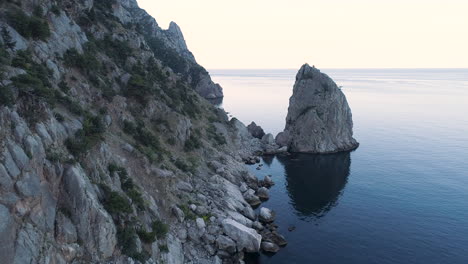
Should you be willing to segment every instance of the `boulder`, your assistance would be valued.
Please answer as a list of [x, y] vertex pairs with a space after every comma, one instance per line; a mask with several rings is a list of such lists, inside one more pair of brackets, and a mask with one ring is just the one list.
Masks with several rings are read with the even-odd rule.
[[179, 222], [183, 222], [185, 218], [185, 214], [184, 213], [179, 207], [175, 206], [173, 207], [172, 208], [172, 212], [176, 218], [177, 218]]
[[226, 235], [230, 237], [232, 240], [236, 241], [237, 247], [239, 251], [245, 250], [247, 252], [258, 252], [260, 249], [260, 245], [262, 237], [258, 234], [256, 230], [247, 227], [231, 219], [225, 219], [222, 223], [223, 228]]
[[204, 220], [202, 218], [198, 218], [197, 217], [196, 222], [198, 229], [205, 229], [206, 225]]
[[216, 244], [219, 250], [223, 250], [228, 252], [232, 254], [236, 252], [236, 244], [233, 240], [226, 236], [222, 235], [216, 239]]
[[243, 196], [245, 200], [248, 203], [253, 207], [255, 207], [261, 204], [261, 201], [258, 196], [255, 195], [255, 191], [251, 189], [250, 189], [244, 193]]
[[262, 187], [258, 189], [256, 194], [257, 194], [258, 197], [262, 200], [268, 200], [269, 198], [269, 193], [267, 188], [266, 187]]
[[266, 175], [262, 181], [261, 180], [261, 185], [267, 188], [269, 188], [273, 186], [274, 184], [275, 186], [275, 184], [269, 175]]
[[288, 134], [284, 132], [279, 132], [275, 139], [276, 144], [280, 146], [281, 147], [287, 146], [289, 141], [289, 139]]
[[271, 253], [275, 253], [279, 251], [279, 246], [274, 243], [265, 241], [261, 243], [261, 247], [263, 251]]
[[250, 134], [254, 137], [260, 139], [262, 139], [265, 134], [264, 130], [254, 122], [253, 122], [247, 126], [247, 129]]
[[287, 245], [287, 242], [285, 238], [277, 232], [276, 231], [268, 232], [270, 231], [262, 233], [262, 237], [263, 241], [271, 242], [276, 244], [280, 246], [284, 246]]
[[331, 153], [351, 150], [358, 147], [358, 143], [353, 137], [353, 124], [351, 110], [344, 94], [332, 79], [315, 68], [305, 64], [301, 68], [297, 74], [292, 96], [289, 101], [289, 106], [286, 121], [286, 126], [283, 134], [277, 136], [277, 144], [281, 146], [288, 146], [290, 152], [318, 153]]
[[265, 223], [270, 223], [274, 221], [276, 214], [275, 216], [275, 212], [267, 208], [264, 207], [260, 208], [259, 219], [259, 220]]
[[269, 134], [265, 134], [261, 139], [261, 142], [264, 144], [268, 144], [270, 145], [275, 144], [275, 140], [274, 136], [270, 133], [267, 133]]

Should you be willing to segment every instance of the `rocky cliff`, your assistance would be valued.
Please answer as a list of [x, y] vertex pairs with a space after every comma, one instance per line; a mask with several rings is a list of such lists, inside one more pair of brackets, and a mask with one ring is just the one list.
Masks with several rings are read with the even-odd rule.
[[290, 98], [285, 130], [276, 136], [276, 143], [281, 146], [287, 146], [289, 151], [294, 152], [317, 153], [330, 153], [355, 149], [358, 145], [357, 141], [353, 138], [353, 124], [351, 110], [348, 104], [345, 96], [341, 90], [332, 79], [315, 68], [306, 64], [301, 67], [296, 76], [296, 81], [293, 90], [293, 94]]
[[203, 98], [205, 84], [213, 85], [207, 72], [197, 64], [186, 46], [179, 28], [173, 23], [168, 30], [160, 29], [155, 20], [139, 9], [135, 0], [109, 0], [91, 1], [12, 0], [0, 2], [0, 255], [3, 263], [238, 263], [245, 252], [258, 252], [262, 242], [283, 241], [273, 225], [259, 222], [251, 206], [259, 203], [258, 190], [265, 194], [262, 183], [246, 170], [243, 161], [255, 152], [261, 151], [265, 144], [251, 136], [244, 125], [235, 119], [229, 121], [225, 112], [214, 107]]

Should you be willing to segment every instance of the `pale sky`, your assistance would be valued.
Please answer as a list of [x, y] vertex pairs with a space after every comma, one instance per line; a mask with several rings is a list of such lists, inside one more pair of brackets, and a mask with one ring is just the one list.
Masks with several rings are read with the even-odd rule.
[[188, 46], [200, 64], [209, 69], [299, 68], [305, 62], [321, 68], [468, 68], [468, 0], [238, 0], [234, 1], [218, 0], [138, 0], [139, 5], [155, 18], [162, 28], [167, 28], [170, 21], [175, 21], [182, 29]]

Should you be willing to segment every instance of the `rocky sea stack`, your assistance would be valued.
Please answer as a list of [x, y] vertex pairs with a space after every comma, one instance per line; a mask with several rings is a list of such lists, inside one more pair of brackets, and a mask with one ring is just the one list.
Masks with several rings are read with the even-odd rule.
[[350, 150], [357, 148], [359, 144], [353, 137], [353, 124], [351, 110], [348, 104], [345, 96], [341, 90], [331, 78], [316, 68], [305, 64], [301, 68], [297, 74], [292, 96], [290, 99], [285, 130], [276, 137], [276, 143], [281, 146], [287, 146], [290, 152], [317, 153], [331, 153]]

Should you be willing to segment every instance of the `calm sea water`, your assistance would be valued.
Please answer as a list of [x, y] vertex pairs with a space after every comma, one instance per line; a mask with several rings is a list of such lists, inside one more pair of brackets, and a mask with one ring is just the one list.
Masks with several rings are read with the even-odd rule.
[[[355, 137], [362, 144], [355, 152], [330, 155], [307, 155], [279, 156], [263, 159], [264, 168], [257, 172], [254, 167], [248, 167], [260, 177], [271, 174], [276, 183], [270, 192], [271, 199], [263, 205], [276, 211], [279, 230], [287, 239], [289, 244], [274, 256], [261, 255], [254, 258], [253, 263], [427, 263], [468, 264], [468, 70], [386, 70], [322, 70], [333, 78], [345, 93], [353, 113]], [[215, 70], [210, 73], [223, 87], [225, 92], [224, 108], [246, 124], [254, 120], [267, 131], [276, 134], [283, 129], [295, 75], [294, 70]], [[287, 231], [290, 226], [295, 226], [294, 232]]]

